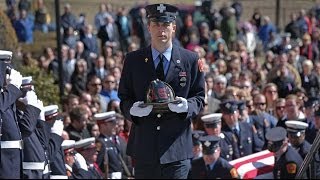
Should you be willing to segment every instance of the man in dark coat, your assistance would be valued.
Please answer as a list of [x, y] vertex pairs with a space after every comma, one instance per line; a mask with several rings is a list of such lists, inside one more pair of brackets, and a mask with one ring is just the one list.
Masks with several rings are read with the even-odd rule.
[[[148, 22], [148, 29], [151, 35], [151, 46], [127, 54], [125, 60], [119, 87], [119, 96], [121, 100], [120, 106], [125, 118], [133, 122], [129, 138], [127, 150], [127, 154], [134, 158], [135, 166], [135, 178], [186, 178], [190, 168], [190, 160], [193, 156], [192, 149], [192, 141], [191, 120], [204, 108], [205, 84], [203, 70], [203, 65], [196, 54], [172, 44], [173, 35], [176, 29], [175, 19], [177, 8], [167, 4], [153, 4], [146, 7]], [[147, 96], [147, 90], [151, 81], [156, 85], [162, 85], [161, 88], [153, 92], [165, 99], [164, 103], [154, 100], [157, 104], [153, 105], [143, 103]], [[165, 112], [157, 111], [159, 103], [168, 109]], [[176, 103], [172, 103], [173, 94], [169, 89], [170, 85], [176, 96]]]
[[[308, 124], [304, 122], [293, 120], [289, 120], [291, 121], [286, 121], [285, 123], [287, 127], [288, 138], [290, 143], [294, 149], [296, 149], [299, 154], [301, 155], [302, 159], [306, 159], [305, 158], [310, 151], [311, 149], [311, 145], [305, 139], [306, 128], [308, 127]], [[319, 162], [312, 162], [314, 163], [308, 167], [307, 172], [306, 170], [308, 179], [314, 179], [316, 178], [316, 174], [320, 174], [319, 167]], [[318, 154], [315, 154], [315, 158], [319, 160]]]
[[63, 127], [63, 122], [60, 115], [59, 114], [57, 105], [50, 105], [44, 107], [45, 119], [46, 121], [44, 125], [44, 128], [48, 128], [50, 131], [48, 148], [49, 152], [50, 169], [51, 171], [50, 175], [50, 179], [66, 179], [67, 177], [66, 171], [67, 172], [64, 161], [64, 154], [62, 150], [61, 145], [63, 141], [63, 138], [61, 137], [64, 126]]
[[189, 172], [189, 177], [192, 179], [224, 179], [239, 178], [239, 176], [236, 169], [226, 160], [220, 157], [221, 149], [220, 150], [219, 142], [220, 138], [216, 136], [210, 135], [206, 135], [208, 136], [203, 136], [198, 139], [202, 142], [203, 152], [203, 157], [192, 161], [192, 168], [190, 174]]
[[[272, 152], [275, 153], [275, 161], [273, 171], [274, 179], [294, 179], [303, 161], [303, 160], [297, 151], [291, 146], [290, 146], [287, 138], [287, 134], [286, 130], [282, 127], [277, 127], [270, 129], [266, 134], [266, 138], [268, 141], [267, 149]], [[305, 175], [304, 173], [303, 179], [307, 177]]]
[[99, 113], [94, 115], [94, 120], [96, 120], [99, 127], [100, 134], [97, 140], [100, 148], [98, 148], [99, 150], [97, 159], [97, 163], [102, 171], [105, 173], [105, 177], [109, 178], [113, 178], [116, 176], [120, 175], [119, 179], [120, 178], [124, 178], [124, 176], [126, 176], [124, 167], [122, 163], [121, 162], [121, 157], [123, 160], [122, 154], [119, 148], [114, 140], [116, 133], [117, 120], [115, 111], [109, 111], [111, 112]]
[[88, 138], [80, 140], [76, 142], [75, 143], [75, 150], [83, 156], [86, 161], [88, 168], [88, 172], [90, 176], [90, 179], [103, 179], [103, 174], [97, 163], [96, 164], [97, 158], [97, 152], [95, 143], [96, 141], [95, 137], [90, 137], [92, 138]]
[[220, 137], [219, 143], [220, 151], [221, 149], [220, 157], [221, 157], [226, 160], [229, 161], [240, 158], [240, 155], [238, 147], [238, 141], [235, 135], [233, 135], [230, 131], [229, 133], [223, 132], [221, 132], [221, 120], [222, 114], [220, 113], [212, 113], [214, 114], [210, 114], [202, 116], [201, 119], [204, 123], [204, 128], [207, 135], [212, 135]]
[[31, 135], [32, 131], [31, 127], [33, 126], [32, 124], [36, 122], [36, 118], [39, 116], [40, 110], [33, 106], [27, 106], [24, 113], [23, 117], [17, 117], [16, 104], [16, 100], [22, 95], [22, 91], [20, 91], [20, 87], [22, 82], [22, 78], [21, 74], [17, 71], [11, 68], [11, 62], [12, 52], [8, 51], [0, 51], [0, 86], [1, 90], [0, 105], [0, 120], [1, 118], [0, 126], [1, 154], [0, 175], [0, 179], [20, 179], [22, 174], [22, 169], [21, 171], [22, 163], [22, 137], [27, 137]]
[[223, 121], [221, 130], [227, 137], [227, 138], [231, 139], [233, 137], [229, 137], [227, 136], [231, 135], [236, 137], [238, 152], [239, 150], [240, 157], [242, 157], [261, 151], [264, 145], [264, 142], [259, 138], [256, 130], [254, 126], [248, 123], [243, 121], [239, 121], [239, 113], [238, 106], [239, 102], [234, 100], [226, 100], [220, 104], [220, 108], [222, 112], [222, 117]]

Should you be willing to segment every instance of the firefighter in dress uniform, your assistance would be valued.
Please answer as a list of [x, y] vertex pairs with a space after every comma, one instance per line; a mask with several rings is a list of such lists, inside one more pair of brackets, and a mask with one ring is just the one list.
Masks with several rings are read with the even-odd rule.
[[192, 166], [191, 171], [189, 175], [191, 179], [230, 179], [239, 178], [239, 176], [236, 169], [226, 160], [220, 157], [221, 150], [219, 140], [220, 142], [220, 137], [212, 135], [207, 135], [199, 138], [202, 144], [203, 148], [203, 157], [192, 161]]
[[[272, 152], [275, 153], [275, 160], [274, 167], [273, 171], [274, 179], [294, 179], [301, 164], [302, 164], [303, 160], [302, 158], [296, 150], [291, 146], [289, 144], [287, 136], [287, 130], [282, 127], [277, 127], [270, 129], [266, 134], [266, 139], [268, 140], [267, 149]], [[306, 176], [304, 173], [304, 178], [306, 178]]]
[[[208, 114], [201, 117], [201, 119], [203, 122], [204, 128], [207, 135], [214, 135], [220, 137], [220, 139], [219, 143], [220, 143], [221, 152], [220, 156], [228, 161], [234, 160], [235, 159], [240, 158], [240, 156], [237, 145], [237, 141], [236, 137], [232, 133], [225, 132], [221, 132], [221, 120], [222, 114], [220, 113], [211, 113], [213, 114]], [[227, 135], [223, 134], [227, 133]]]

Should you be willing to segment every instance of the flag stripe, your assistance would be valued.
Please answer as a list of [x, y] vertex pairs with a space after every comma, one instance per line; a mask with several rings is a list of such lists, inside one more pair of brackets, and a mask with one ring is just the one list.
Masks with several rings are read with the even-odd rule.
[[230, 163], [236, 164], [237, 163], [247, 160], [252, 158], [259, 157], [266, 154], [271, 154], [269, 153], [273, 154], [273, 153], [267, 150], [266, 150], [256, 153], [243, 157], [230, 161]]
[[267, 150], [260, 152], [243, 157], [229, 162], [236, 168], [238, 173], [242, 179], [265, 178], [264, 177], [269, 178], [267, 177], [271, 178], [273, 177], [272, 170], [273, 172], [274, 160], [274, 154]]
[[267, 166], [262, 167], [258, 169], [256, 169], [249, 171], [243, 175], [243, 179], [257, 178], [255, 177], [260, 176], [266, 174], [271, 173], [272, 177], [273, 176], [273, 172], [272, 171], [274, 166], [267, 165]]
[[243, 161], [239, 162], [238, 160], [238, 163], [230, 162], [230, 164], [231, 164], [236, 168], [237, 168], [243, 165], [244, 164], [246, 164], [250, 162], [255, 162], [259, 160], [259, 159], [263, 159], [268, 157], [273, 156], [273, 153], [267, 153], [269, 154], [264, 154], [260, 156], [256, 156], [249, 158], [251, 159], [246, 158], [242, 159], [241, 158], [237, 159], [237, 160], [241, 159]]

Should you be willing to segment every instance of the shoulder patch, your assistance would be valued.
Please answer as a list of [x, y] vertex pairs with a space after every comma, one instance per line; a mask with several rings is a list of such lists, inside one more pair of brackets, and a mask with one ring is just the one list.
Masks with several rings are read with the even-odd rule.
[[233, 179], [234, 178], [238, 178], [239, 176], [236, 169], [234, 168], [233, 167], [230, 171], [230, 173]]
[[286, 166], [287, 172], [290, 174], [295, 174], [297, 169], [297, 165], [294, 163], [288, 163]]
[[198, 67], [200, 72], [203, 72], [204, 70], [204, 64], [202, 60], [200, 59], [198, 59]]

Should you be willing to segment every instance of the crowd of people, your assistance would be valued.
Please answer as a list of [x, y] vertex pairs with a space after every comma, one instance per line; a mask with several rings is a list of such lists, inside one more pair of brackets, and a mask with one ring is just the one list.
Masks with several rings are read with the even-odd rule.
[[[303, 160], [309, 151], [320, 126], [319, 92], [320, 88], [320, 6], [316, 5], [308, 10], [302, 9], [291, 14], [290, 20], [283, 29], [275, 26], [270, 18], [264, 15], [262, 9], [256, 9], [249, 19], [242, 17], [243, 8], [241, 2], [237, 0], [218, 8], [210, 0], [196, 2], [193, 11], [180, 12], [171, 19], [172, 14], [161, 18], [143, 4], [131, 9], [124, 7], [116, 9], [110, 4], [101, 3], [91, 25], [83, 12], [78, 17], [72, 12], [72, 4], [65, 4], [61, 17], [62, 36], [61, 60], [57, 56], [57, 51], [51, 47], [45, 47], [40, 57], [32, 57], [31, 52], [20, 52], [24, 65], [35, 65], [52, 76], [56, 83], [63, 81], [65, 94], [61, 108], [53, 104], [44, 107], [33, 90], [37, 91], [36, 86], [24, 91], [23, 99], [17, 90], [24, 86], [32, 86], [31, 78], [24, 78], [12, 68], [6, 76], [9, 57], [0, 54], [1, 82], [2, 96], [11, 98], [0, 103], [2, 122], [0, 178], [112, 178], [155, 177], [186, 177], [161, 175], [153, 168], [162, 170], [166, 168], [169, 175], [173, 170], [163, 166], [177, 160], [187, 169], [187, 178], [239, 178], [237, 171], [227, 162], [267, 149], [275, 154], [274, 178], [294, 178]], [[184, 64], [186, 58], [192, 62], [196, 54], [199, 58], [194, 69], [184, 72], [176, 71], [179, 80], [170, 82], [184, 109], [170, 108], [176, 115], [167, 117], [181, 122], [172, 121], [170, 125], [188, 126], [184, 119], [191, 119], [193, 147], [183, 153], [189, 141], [171, 142], [180, 151], [153, 155], [146, 151], [156, 147], [146, 147], [143, 143], [151, 143], [149, 138], [132, 141], [150, 133], [140, 122], [147, 123], [144, 116], [151, 119], [164, 118], [162, 114], [149, 115], [150, 111], [142, 111], [136, 102], [145, 100], [145, 78], [156, 76], [160, 79], [157, 72], [151, 76], [143, 64], [159, 58], [155, 54], [163, 53], [164, 59], [175, 60], [176, 64]], [[7, 14], [11, 21], [20, 42], [33, 43], [32, 31], [39, 30], [45, 33], [56, 28], [50, 23], [44, 1], [37, 0], [37, 9], [34, 14], [30, 13], [30, 0], [7, 0]], [[169, 55], [156, 48], [152, 50], [152, 56], [146, 56], [140, 49], [148, 48], [155, 40], [155, 32], [149, 24], [155, 23], [158, 28], [170, 28], [174, 21], [174, 31]], [[179, 47], [189, 50], [183, 58], [176, 60], [175, 47]], [[318, 169], [319, 165], [315, 164], [314, 168], [305, 175], [306, 178], [319, 178]], [[193, 151], [191, 167], [187, 168], [186, 162], [176, 158], [189, 158], [188, 151]], [[156, 141], [173, 141], [168, 135], [177, 136], [178, 128], [167, 133], [168, 139]], [[63, 79], [59, 79], [59, 61], [63, 62]], [[148, 159], [158, 158], [160, 165], [143, 162]], [[156, 13], [170, 12], [170, 5], [167, 9], [155, 8]], [[21, 115], [14, 116], [16, 109], [6, 109], [14, 103]], [[162, 70], [169, 73], [171, 67], [167, 63]], [[137, 112], [132, 112], [128, 105], [138, 108]], [[131, 63], [137, 59], [142, 59], [142, 63]], [[189, 138], [187, 130], [179, 135], [185, 134], [185, 138]], [[202, 74], [203, 76], [203, 100], [202, 97]], [[180, 113], [187, 113], [186, 117], [182, 117]], [[12, 117], [15, 121], [7, 124]], [[11, 167], [8, 162], [15, 161]], [[158, 149], [168, 145], [164, 143]], [[129, 133], [135, 132], [136, 137]], [[168, 22], [162, 22], [164, 17]], [[158, 124], [155, 129], [160, 130]], [[194, 54], [188, 54], [191, 50]]]

